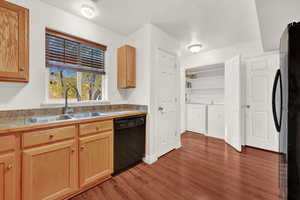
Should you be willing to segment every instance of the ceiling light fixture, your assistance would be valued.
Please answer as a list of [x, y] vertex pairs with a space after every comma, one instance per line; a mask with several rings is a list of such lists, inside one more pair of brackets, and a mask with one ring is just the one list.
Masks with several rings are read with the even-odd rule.
[[187, 49], [192, 53], [199, 53], [201, 50], [203, 46], [202, 44], [190, 44], [192, 45], [188, 45]]
[[81, 10], [82, 15], [87, 18], [90, 19], [94, 17], [95, 17], [95, 9], [92, 7], [88, 5], [82, 5]]

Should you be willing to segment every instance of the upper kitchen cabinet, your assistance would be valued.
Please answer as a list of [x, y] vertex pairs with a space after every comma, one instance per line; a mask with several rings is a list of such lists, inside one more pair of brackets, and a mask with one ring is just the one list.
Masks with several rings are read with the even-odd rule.
[[136, 49], [133, 47], [126, 45], [121, 47], [118, 50], [118, 88], [135, 88], [136, 86]]
[[29, 76], [29, 38], [29, 10], [6, 1], [0, 1], [0, 36], [1, 40], [0, 45], [0, 81], [23, 82], [28, 82]]

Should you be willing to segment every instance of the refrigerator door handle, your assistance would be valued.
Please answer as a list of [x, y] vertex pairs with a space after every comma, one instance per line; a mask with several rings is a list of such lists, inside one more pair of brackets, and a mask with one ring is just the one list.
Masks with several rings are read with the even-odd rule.
[[[275, 125], [277, 131], [280, 132], [281, 128], [282, 114], [282, 98], [283, 100], [282, 93], [282, 82], [280, 69], [278, 69], [276, 73], [275, 78], [273, 85], [272, 96], [272, 105], [273, 117]], [[279, 120], [276, 111], [276, 93], [278, 82], [280, 85], [280, 113]]]

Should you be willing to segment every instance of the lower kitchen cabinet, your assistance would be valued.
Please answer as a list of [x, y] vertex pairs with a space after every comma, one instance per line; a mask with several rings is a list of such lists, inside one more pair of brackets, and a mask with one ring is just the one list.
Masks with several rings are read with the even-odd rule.
[[207, 135], [211, 137], [215, 137], [221, 139], [225, 139], [225, 129], [224, 114], [225, 116], [224, 109], [224, 105], [209, 105], [208, 108], [208, 133]]
[[190, 131], [197, 133], [207, 134], [207, 107], [206, 105], [196, 104], [187, 104], [187, 111], [186, 115], [187, 125], [187, 130]]
[[79, 167], [80, 171], [80, 187], [84, 187], [94, 183], [99, 180], [103, 179], [110, 176], [113, 171], [113, 135], [112, 131], [108, 131], [110, 132], [105, 132], [85, 137], [80, 139]]
[[78, 176], [77, 167], [77, 157], [76, 144], [74, 139], [69, 141], [61, 142], [53, 144], [46, 145], [29, 149], [23, 151], [22, 176], [23, 196], [23, 200], [49, 200], [60, 199], [64, 196], [76, 191], [77, 187], [77, 180]]
[[16, 159], [15, 153], [8, 153], [10, 154], [5, 154], [1, 155], [0, 153], [0, 200], [13, 200], [17, 199], [17, 185], [16, 178], [17, 174]]
[[113, 171], [113, 120], [101, 120], [91, 122], [68, 125], [38, 129], [27, 130], [19, 134], [13, 134], [4, 136], [0, 136], [0, 200], [63, 200], [71, 197], [110, 178]]

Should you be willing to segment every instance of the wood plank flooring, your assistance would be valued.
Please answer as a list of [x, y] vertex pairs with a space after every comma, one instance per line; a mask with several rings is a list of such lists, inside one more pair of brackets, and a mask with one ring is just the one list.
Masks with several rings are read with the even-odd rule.
[[149, 165], [142, 163], [83, 193], [73, 198], [72, 200], [176, 200], [278, 200], [279, 191], [278, 186], [278, 162], [279, 158], [277, 154], [247, 147], [244, 153], [239, 153], [226, 144], [221, 140], [206, 137], [199, 134], [191, 133], [186, 133], [182, 135], [182, 148], [173, 151], [162, 157], [154, 165]]

